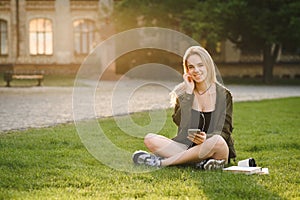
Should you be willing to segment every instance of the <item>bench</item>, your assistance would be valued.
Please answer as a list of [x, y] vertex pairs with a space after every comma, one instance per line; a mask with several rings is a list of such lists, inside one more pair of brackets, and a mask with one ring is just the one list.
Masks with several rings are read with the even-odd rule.
[[8, 71], [4, 73], [4, 80], [6, 83], [6, 87], [11, 87], [10, 82], [15, 79], [24, 80], [38, 80], [38, 82], [37, 86], [41, 86], [44, 78], [44, 72], [42, 71]]

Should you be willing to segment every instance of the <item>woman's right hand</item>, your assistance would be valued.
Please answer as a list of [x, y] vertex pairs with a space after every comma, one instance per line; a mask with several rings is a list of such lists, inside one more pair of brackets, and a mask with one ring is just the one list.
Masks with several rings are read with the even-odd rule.
[[194, 90], [195, 84], [193, 80], [191, 75], [187, 73], [183, 75], [183, 77], [186, 87], [186, 93], [191, 94], [192, 94]]
[[198, 145], [203, 143], [206, 139], [206, 137], [207, 137], [205, 132], [199, 132], [194, 134], [188, 135], [188, 136], [187, 138], [194, 143]]

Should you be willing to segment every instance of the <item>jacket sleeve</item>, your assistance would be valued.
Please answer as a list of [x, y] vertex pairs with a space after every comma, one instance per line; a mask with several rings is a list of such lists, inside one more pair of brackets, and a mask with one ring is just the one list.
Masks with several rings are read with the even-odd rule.
[[236, 154], [234, 146], [234, 141], [231, 135], [233, 130], [232, 119], [233, 108], [232, 97], [231, 93], [228, 91], [227, 90], [225, 94], [226, 98], [226, 102], [225, 109], [224, 107], [225, 112], [219, 111], [220, 116], [217, 118], [220, 118], [216, 121], [218, 121], [214, 131], [206, 136], [208, 138], [214, 135], [221, 135], [224, 139], [226, 142], [229, 148], [229, 158], [235, 158], [236, 156]]
[[225, 140], [229, 148], [229, 158], [235, 158], [236, 156], [236, 152], [234, 146], [234, 141], [232, 135], [231, 135], [233, 130], [232, 119], [233, 109], [232, 96], [230, 92], [227, 92], [226, 99], [226, 113], [225, 122], [222, 131], [221, 135]]
[[189, 145], [191, 144], [191, 141], [187, 139], [187, 135], [188, 129], [190, 125], [191, 114], [191, 110], [194, 98], [194, 96], [193, 94], [189, 94], [185, 93], [177, 98], [179, 99], [178, 100], [175, 106], [174, 113], [172, 116], [173, 120], [178, 127], [178, 131], [177, 136], [172, 140]]
[[181, 111], [178, 98], [176, 100], [175, 108], [174, 106], [174, 111], [172, 115], [173, 122], [179, 127], [180, 125], [181, 115]]
[[224, 126], [223, 126], [221, 135], [226, 141], [231, 137], [232, 129], [233, 131], [232, 120], [232, 109], [233, 111], [232, 104], [232, 97], [230, 93], [228, 92], [227, 91], [226, 98], [226, 110]]

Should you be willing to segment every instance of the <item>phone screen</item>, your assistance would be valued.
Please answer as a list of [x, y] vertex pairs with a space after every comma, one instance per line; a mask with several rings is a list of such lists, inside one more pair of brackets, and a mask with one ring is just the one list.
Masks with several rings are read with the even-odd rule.
[[202, 131], [199, 129], [188, 129], [188, 134], [191, 135], [196, 135], [194, 134], [199, 133]]

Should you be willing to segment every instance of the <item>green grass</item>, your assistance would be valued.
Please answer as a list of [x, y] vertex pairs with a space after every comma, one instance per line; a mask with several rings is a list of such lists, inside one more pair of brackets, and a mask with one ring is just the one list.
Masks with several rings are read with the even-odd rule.
[[[257, 102], [242, 102], [234, 104], [234, 137], [238, 154], [237, 161], [254, 156], [259, 166], [269, 167], [270, 175], [253, 175], [235, 174], [219, 171], [201, 171], [188, 167], [170, 167], [146, 173], [130, 173], [115, 170], [104, 165], [89, 154], [79, 139], [74, 124], [60, 125], [53, 127], [5, 133], [0, 135], [0, 199], [266, 199], [299, 199], [300, 195], [299, 187], [300, 181], [299, 169], [300, 165], [300, 120], [299, 116], [300, 110], [300, 98], [288, 98], [284, 99], [268, 100]], [[130, 136], [122, 132], [116, 125], [112, 118], [98, 120], [107, 135], [117, 146], [132, 152], [138, 149], [145, 149], [141, 139]], [[160, 133], [170, 137], [176, 132], [176, 128], [170, 118], [171, 110], [168, 110], [168, 120]], [[142, 126], [150, 123], [148, 112], [132, 114], [134, 121]]]
[[67, 75], [45, 75], [44, 81], [44, 85], [47, 86], [73, 86], [76, 75], [72, 75], [71, 74]]

